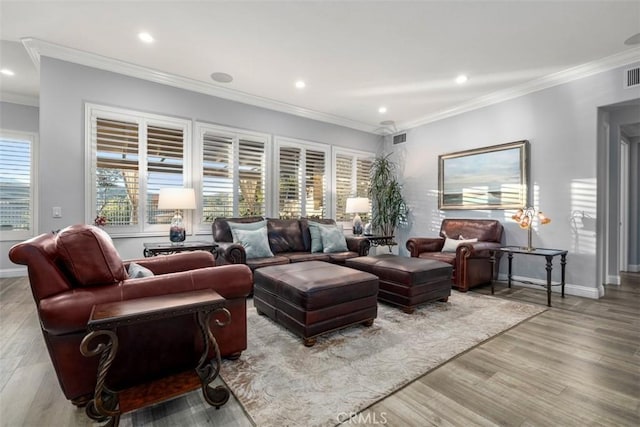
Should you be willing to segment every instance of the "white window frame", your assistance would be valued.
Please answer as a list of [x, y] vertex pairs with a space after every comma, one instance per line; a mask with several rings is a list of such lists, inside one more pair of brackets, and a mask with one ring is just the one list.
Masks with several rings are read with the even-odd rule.
[[31, 214], [29, 230], [10, 230], [0, 232], [0, 241], [19, 241], [28, 239], [38, 234], [38, 179], [37, 174], [39, 162], [38, 161], [38, 142], [39, 138], [37, 133], [20, 131], [7, 129], [0, 129], [0, 137], [10, 139], [24, 141], [29, 141], [31, 145], [30, 168], [30, 200]]
[[[280, 160], [279, 152], [281, 147], [292, 148], [298, 148], [302, 150], [302, 162], [301, 169], [306, 171], [306, 150], [319, 151], [324, 153], [325, 159], [325, 169], [326, 181], [325, 185], [326, 201], [328, 208], [325, 213], [325, 218], [330, 218], [331, 211], [335, 209], [333, 202], [332, 187], [333, 165], [331, 161], [331, 145], [327, 144], [279, 136], [275, 136], [274, 141], [274, 154], [273, 156], [275, 168], [272, 185], [272, 209], [270, 213], [271, 218], [279, 218], [279, 202], [280, 196], [279, 192]], [[304, 174], [301, 190], [301, 197], [302, 201], [301, 212], [301, 217], [306, 217], [306, 185]]]
[[203, 191], [202, 173], [203, 165], [203, 151], [204, 147], [203, 140], [205, 133], [209, 132], [232, 139], [233, 161], [233, 186], [234, 190], [233, 197], [233, 217], [237, 217], [239, 213], [239, 144], [242, 139], [258, 140], [264, 143], [265, 161], [264, 181], [265, 187], [265, 216], [269, 216], [271, 209], [271, 199], [268, 195], [272, 193], [272, 168], [269, 166], [273, 164], [272, 155], [272, 138], [269, 134], [200, 122], [196, 122], [194, 134], [193, 176], [197, 207], [195, 215], [196, 233], [201, 234], [212, 234], [211, 222], [204, 222], [202, 195]]
[[[180, 129], [183, 131], [183, 187], [192, 187], [192, 139], [191, 135], [192, 121], [179, 118], [90, 103], [85, 103], [85, 151], [86, 155], [85, 204], [85, 221], [92, 225], [96, 214], [95, 209], [97, 196], [95, 190], [97, 167], [97, 142], [94, 136], [94, 125], [97, 118], [134, 122], [139, 125], [139, 174], [140, 178], [138, 224], [129, 226], [116, 226], [110, 227], [108, 223], [105, 228], [112, 237], [159, 236], [168, 234], [170, 224], [146, 224], [147, 188], [147, 126], [162, 126]], [[188, 235], [193, 234], [193, 213], [185, 210], [183, 217]]]
[[[336, 165], [338, 155], [351, 156], [352, 157], [352, 180], [351, 185], [353, 194], [354, 196], [357, 184], [357, 163], [358, 159], [369, 159], [374, 160], [376, 156], [376, 152], [371, 152], [346, 148], [334, 146], [332, 148], [332, 156], [331, 161], [333, 166]], [[337, 203], [337, 168], [334, 167], [332, 176], [332, 194], [334, 195], [334, 199]], [[331, 216], [333, 218], [337, 218], [336, 203], [332, 203], [331, 208], [332, 209]], [[344, 224], [350, 224], [350, 221], [340, 221]]]

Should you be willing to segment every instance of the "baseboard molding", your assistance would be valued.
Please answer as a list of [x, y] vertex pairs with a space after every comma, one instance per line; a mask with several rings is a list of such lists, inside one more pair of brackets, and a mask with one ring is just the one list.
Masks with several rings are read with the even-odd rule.
[[606, 284], [609, 284], [620, 285], [621, 281], [621, 279], [619, 275], [608, 275], [606, 278]]
[[628, 265], [628, 271], [631, 272], [640, 272], [640, 265], [630, 265], [632, 264]]
[[[595, 287], [588, 287], [588, 286], [565, 283], [565, 294], [593, 299], [598, 299], [604, 295], [604, 289], [602, 285]], [[535, 289], [542, 289], [546, 291], [546, 281], [522, 276], [512, 276], [512, 286], [532, 288]], [[498, 280], [502, 282], [507, 282], [509, 277], [505, 274], [499, 274]], [[552, 293], [561, 293], [561, 286], [552, 286]], [[532, 282], [530, 283], [521, 283], [524, 282]]]
[[17, 277], [27, 276], [27, 268], [25, 267], [15, 267], [17, 268], [1, 269], [0, 270], [0, 278], [4, 278]]

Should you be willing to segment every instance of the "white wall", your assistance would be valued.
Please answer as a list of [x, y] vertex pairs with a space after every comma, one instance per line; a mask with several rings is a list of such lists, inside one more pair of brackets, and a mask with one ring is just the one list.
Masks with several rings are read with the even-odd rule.
[[[4, 102], [0, 102], [0, 128], [8, 130], [33, 133], [37, 134], [39, 129], [39, 111], [37, 107], [21, 105]], [[8, 251], [13, 244], [18, 243], [15, 241], [0, 241], [0, 277], [14, 275], [23, 273], [25, 269], [12, 263], [8, 258]]]
[[[85, 222], [84, 213], [85, 202], [84, 191], [85, 144], [84, 139], [84, 103], [89, 102], [173, 116], [312, 141], [376, 152], [381, 141], [379, 136], [351, 129], [231, 101], [54, 59], [43, 57], [41, 61], [41, 74], [40, 103], [41, 167], [39, 173], [42, 184], [40, 194], [40, 230], [58, 229], [71, 224]], [[115, 243], [123, 258], [142, 257], [142, 241], [166, 241], [165, 237], [137, 239], [116, 239]], [[51, 209], [55, 206], [62, 207], [62, 219], [51, 218]]]
[[[581, 79], [409, 130], [405, 144], [395, 146], [386, 141], [386, 151], [393, 151], [401, 167], [406, 197], [411, 211], [409, 228], [399, 231], [399, 242], [404, 254], [406, 238], [413, 236], [437, 236], [442, 218], [456, 217], [499, 219], [504, 224], [506, 244], [526, 245], [527, 235], [510, 218], [513, 211], [439, 211], [437, 201], [438, 179], [438, 155], [526, 139], [530, 141], [531, 181], [534, 205], [544, 211], [553, 221], [549, 224], [534, 230], [533, 246], [569, 250], [566, 279], [569, 293], [597, 298], [603, 290], [596, 279], [596, 231], [580, 221], [573, 228], [572, 213], [583, 211], [595, 219], [597, 212], [597, 158], [598, 140], [597, 131], [598, 107], [612, 104], [640, 97], [640, 89], [623, 89], [621, 68]], [[528, 256], [514, 257], [514, 274], [536, 280], [546, 280], [544, 260]], [[559, 280], [559, 268], [554, 268], [554, 280]], [[507, 272], [503, 261], [500, 274]], [[555, 259], [555, 267], [559, 267], [559, 259]]]

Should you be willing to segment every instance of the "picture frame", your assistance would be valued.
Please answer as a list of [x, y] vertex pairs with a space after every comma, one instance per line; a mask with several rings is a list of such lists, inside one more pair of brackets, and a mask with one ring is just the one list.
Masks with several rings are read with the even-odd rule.
[[529, 141], [522, 140], [503, 144], [439, 155], [439, 187], [438, 206], [440, 210], [500, 210], [521, 208], [529, 205]]

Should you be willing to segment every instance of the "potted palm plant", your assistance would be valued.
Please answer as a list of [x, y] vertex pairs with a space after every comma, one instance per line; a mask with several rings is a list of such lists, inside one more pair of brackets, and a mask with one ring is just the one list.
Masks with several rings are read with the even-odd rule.
[[406, 223], [407, 217], [407, 210], [406, 203], [402, 194], [402, 187], [397, 179], [396, 172], [397, 166], [390, 158], [391, 154], [376, 157], [371, 167], [370, 174], [370, 186], [368, 192], [369, 197], [372, 202], [372, 218], [371, 225], [374, 230], [385, 236], [393, 236], [397, 226]]

